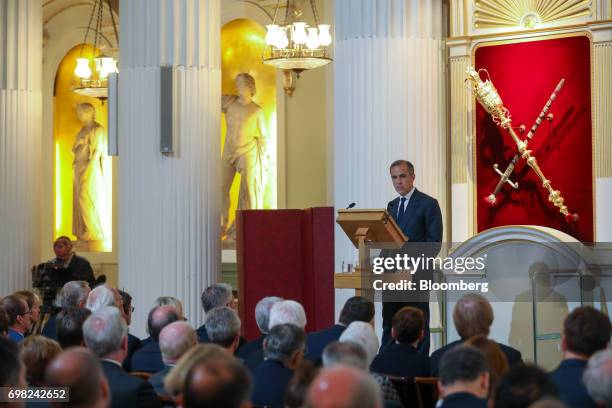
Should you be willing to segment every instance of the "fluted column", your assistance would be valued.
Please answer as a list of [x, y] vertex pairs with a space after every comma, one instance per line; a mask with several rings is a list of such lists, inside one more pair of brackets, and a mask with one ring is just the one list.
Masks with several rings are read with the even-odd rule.
[[[219, 178], [220, 154], [220, 0], [187, 0], [177, 1], [149, 0], [122, 0], [120, 4], [121, 49], [121, 70], [119, 80], [119, 152], [120, 156], [119, 239], [119, 283], [134, 296], [137, 308], [133, 321], [133, 331], [143, 336], [148, 309], [156, 298], [163, 295], [175, 296], [183, 301], [185, 314], [193, 325], [202, 324], [203, 316], [199, 299], [204, 288], [217, 280], [220, 270], [220, 193]], [[173, 101], [174, 154], [164, 155], [160, 153], [160, 66], [171, 66], [173, 70], [174, 96]]]
[[38, 0], [0, 0], [0, 297], [30, 285], [30, 267], [39, 261], [38, 230], [41, 170], [40, 163], [42, 108], [41, 88], [42, 66], [42, 3]]

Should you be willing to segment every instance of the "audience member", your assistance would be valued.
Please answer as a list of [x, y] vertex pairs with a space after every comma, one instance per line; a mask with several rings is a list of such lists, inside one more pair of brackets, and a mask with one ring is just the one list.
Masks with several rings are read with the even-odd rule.
[[497, 342], [489, 339], [483, 335], [479, 335], [468, 338], [464, 344], [476, 348], [484, 355], [489, 367], [489, 397], [495, 389], [500, 379], [509, 369], [506, 356], [502, 351]]
[[138, 371], [154, 373], [163, 370], [164, 366], [159, 345], [159, 334], [164, 327], [173, 322], [181, 320], [177, 310], [171, 306], [161, 306], [155, 307], [149, 312], [147, 322], [147, 327], [150, 337], [142, 341], [142, 346], [132, 355], [131, 365], [132, 371]]
[[215, 355], [221, 355], [226, 358], [228, 355], [227, 351], [215, 344], [206, 343], [204, 344], [198, 344], [190, 349], [177, 361], [175, 367], [166, 375], [164, 382], [164, 387], [168, 395], [176, 398], [181, 394], [189, 371], [194, 364], [204, 358], [211, 358]]
[[418, 352], [417, 347], [418, 343], [422, 340], [425, 332], [424, 327], [425, 320], [423, 312], [419, 309], [407, 306], [397, 311], [392, 321], [391, 337], [395, 341], [379, 353], [371, 364], [371, 371], [383, 374], [404, 377], [426, 377], [430, 375], [430, 364], [429, 357]]
[[85, 308], [71, 307], [64, 308], [57, 314], [56, 327], [57, 340], [63, 349], [74, 346], [83, 346], [83, 325], [86, 319], [91, 315], [91, 311]]
[[504, 377], [502, 377], [497, 388], [494, 393], [494, 408], [527, 408], [533, 403], [544, 398], [559, 398], [558, 390], [547, 374], [541, 369], [532, 365], [519, 364], [510, 368]]
[[322, 364], [324, 368], [329, 368], [335, 365], [348, 365], [365, 371], [369, 371], [368, 355], [365, 349], [360, 345], [356, 343], [347, 341], [348, 342], [344, 342], [335, 341], [328, 344], [323, 351], [322, 356]]
[[173, 306], [177, 310], [182, 320], [187, 320], [184, 315], [184, 310], [182, 302], [178, 299], [174, 297], [170, 296], [162, 296], [157, 298], [154, 303], [153, 307], [166, 306], [164, 305]]
[[335, 367], [323, 369], [314, 380], [307, 394], [307, 401], [306, 406], [309, 408], [382, 408], [382, 402], [379, 387], [370, 375], [356, 368], [347, 366], [337, 366]]
[[112, 399], [112, 407], [126, 407], [130, 406], [149, 407], [158, 407], [160, 403], [150, 383], [139, 378], [130, 375], [122, 369], [121, 363], [127, 355], [127, 326], [119, 311], [116, 307], [105, 307], [92, 314], [85, 322], [83, 328], [84, 339], [87, 346], [93, 353], [101, 359], [101, 365], [110, 387]]
[[[494, 317], [493, 310], [487, 299], [481, 295], [474, 293], [470, 293], [461, 298], [455, 306], [453, 313], [453, 320], [458, 333], [461, 339], [450, 343], [431, 354], [431, 365], [432, 375], [437, 376], [440, 360], [444, 354], [451, 349], [461, 344], [470, 337], [478, 335], [484, 335], [488, 337]], [[506, 356], [510, 366], [514, 365], [522, 361], [521, 353], [517, 350], [504, 344], [498, 343], [500, 347]]]
[[294, 373], [287, 387], [284, 404], [285, 408], [303, 408], [305, 404], [307, 392], [312, 382], [318, 373], [318, 371], [314, 364], [309, 359], [302, 359], [294, 371]]
[[0, 337], [0, 360], [3, 364], [0, 364], [0, 387], [27, 387], [25, 367], [20, 358], [20, 351], [19, 346], [9, 339], [4, 337]]
[[44, 382], [45, 369], [52, 359], [56, 357], [61, 351], [60, 345], [55, 341], [39, 335], [33, 335], [26, 338], [22, 343], [23, 349], [22, 348], [21, 358], [26, 368], [26, 381], [30, 387], [40, 387], [45, 385]]
[[88, 309], [93, 313], [105, 307], [109, 306], [113, 306], [117, 307], [118, 305], [113, 289], [107, 285], [101, 285], [96, 287], [89, 293], [86, 304], [87, 309]]
[[360, 296], [355, 296], [348, 299], [345, 303], [341, 311], [338, 323], [327, 329], [309, 334], [307, 338], [307, 347], [308, 353], [307, 358], [316, 363], [320, 363], [321, 355], [325, 347], [330, 343], [337, 340], [348, 325], [354, 321], [358, 321], [372, 323], [374, 316], [374, 303], [365, 298]]
[[295, 369], [302, 359], [305, 345], [305, 334], [302, 328], [292, 324], [279, 324], [272, 327], [264, 342], [265, 360], [255, 369], [254, 378], [255, 385], [252, 400], [253, 404], [259, 406], [266, 406], [282, 408], [288, 384], [292, 377]]
[[[201, 296], [201, 300], [204, 312], [206, 314], [214, 308], [226, 306], [226, 307], [235, 308], [234, 296], [233, 294], [231, 285], [223, 283], [216, 283], [205, 289]], [[205, 325], [203, 323], [197, 330], [198, 338], [200, 343], [204, 343], [209, 342], [209, 340]]]
[[9, 329], [8, 330], [8, 338], [17, 343], [22, 343], [26, 333], [28, 333], [32, 326], [31, 316], [31, 312], [29, 309], [25, 298], [18, 295], [10, 295], [2, 299], [1, 305], [7, 313]]
[[606, 315], [590, 306], [575, 308], [565, 319], [561, 344], [564, 355], [561, 363], [550, 375], [560, 394], [561, 399], [568, 408], [594, 408], [596, 405], [589, 395], [582, 378], [589, 357], [596, 352], [606, 348], [610, 340], [612, 330], [610, 320]]
[[213, 309], [207, 313], [205, 324], [207, 334], [211, 343], [217, 344], [225, 348], [233, 356], [238, 347], [240, 336], [241, 322], [236, 312], [232, 309], [228, 307], [219, 307]]
[[269, 331], [269, 323], [270, 311], [273, 305], [283, 300], [282, 298], [273, 296], [269, 297], [265, 297], [258, 302], [255, 308], [255, 317], [256, 323], [260, 331], [261, 336], [241, 346], [238, 351], [237, 357], [243, 360], [244, 363], [250, 371], [252, 373], [255, 369], [263, 360], [263, 342]]
[[26, 299], [28, 307], [31, 312], [30, 316], [32, 325], [30, 332], [32, 334], [39, 334], [40, 332], [39, 321], [40, 323], [40, 308], [42, 304], [42, 301], [39, 296], [35, 293], [31, 291], [27, 290], [23, 290], [13, 293], [16, 295], [21, 296]]
[[304, 330], [307, 323], [306, 316], [303, 306], [299, 303], [293, 300], [284, 300], [274, 304], [271, 309], [270, 312], [269, 328], [271, 329], [275, 326], [281, 324], [292, 324], [299, 327]]
[[132, 305], [132, 296], [128, 293], [119, 289], [118, 292], [122, 298], [123, 308], [123, 316], [126, 321], [128, 328], [128, 355], [122, 364], [123, 368], [127, 371], [131, 371], [131, 359], [136, 350], [138, 350], [142, 346], [141, 341], [139, 338], [129, 333], [129, 326], [131, 325], [132, 317], [132, 313], [134, 309]]
[[599, 351], [592, 355], [583, 374], [583, 381], [591, 398], [594, 400], [599, 407], [608, 408], [612, 407], [612, 348]]
[[47, 368], [45, 377], [47, 385], [51, 387], [69, 387], [69, 402], [54, 404], [58, 407], [87, 408], [105, 408], [109, 406], [111, 395], [108, 382], [102, 370], [99, 362], [93, 354], [85, 348], [79, 347], [73, 347], [66, 350], [61, 353], [51, 361]]
[[165, 378], [183, 355], [193, 347], [197, 345], [197, 335], [194, 329], [190, 325], [183, 321], [176, 321], [168, 325], [161, 330], [159, 337], [159, 345], [164, 365], [164, 369], [152, 376], [149, 381], [158, 395], [168, 395], [164, 387], [164, 382]]
[[442, 400], [441, 408], [450, 408], [454, 407], [461, 408], [486, 408], [489, 389], [489, 370], [487, 362], [484, 355], [476, 349], [470, 346], [460, 346], [453, 349], [444, 354], [440, 363], [440, 376], [438, 382], [439, 393]]
[[[90, 290], [89, 284], [85, 281], [70, 281], [63, 286], [58, 296], [57, 302], [59, 303], [56, 305], [63, 309], [64, 308], [72, 307], [85, 308], [85, 307]], [[57, 312], [49, 318], [42, 331], [42, 335], [51, 339], [57, 340]]]
[[0, 300], [0, 337], [4, 337], [8, 336], [9, 323], [8, 316], [4, 308], [4, 307], [1, 306], [2, 302]]
[[[60, 236], [54, 241], [53, 249], [56, 256], [51, 262], [57, 267], [65, 268], [69, 270], [71, 276], [70, 280], [82, 280], [88, 282], [89, 286], [93, 288], [97, 281], [94, 276], [93, 270], [88, 260], [75, 254], [72, 242], [68, 236]], [[102, 280], [106, 280], [104, 276]]]

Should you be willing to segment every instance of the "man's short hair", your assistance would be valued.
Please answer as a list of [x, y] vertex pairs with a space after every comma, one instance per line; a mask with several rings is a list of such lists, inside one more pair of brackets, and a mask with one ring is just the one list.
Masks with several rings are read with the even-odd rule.
[[29, 309], [31, 310], [34, 306], [37, 300], [40, 302], [40, 299], [38, 295], [31, 291], [27, 290], [22, 290], [14, 293], [14, 295], [17, 295], [22, 297], [25, 299]]
[[478, 294], [472, 293], [466, 295], [460, 299], [455, 306], [453, 313], [453, 320], [458, 333], [463, 340], [476, 335], [488, 335], [494, 318], [492, 307], [486, 298]]
[[201, 296], [201, 300], [203, 308], [205, 313], [207, 313], [211, 310], [217, 307], [228, 306], [233, 298], [232, 288], [231, 285], [224, 283], [217, 283], [211, 285], [205, 289]]
[[101, 285], [94, 288], [89, 294], [87, 299], [86, 306], [90, 311], [95, 312], [109, 306], [117, 306], [114, 294], [110, 287], [106, 285]]
[[103, 357], [119, 349], [123, 340], [127, 335], [127, 326], [117, 307], [107, 306], [95, 312], [87, 318], [83, 326], [83, 335], [85, 343], [90, 350], [98, 357]]
[[322, 355], [322, 360], [323, 366], [327, 368], [339, 364], [355, 367], [366, 371], [369, 369], [367, 353], [363, 346], [350, 341], [344, 342], [335, 341], [328, 344], [324, 349]]
[[612, 348], [608, 348], [597, 352], [592, 355], [583, 374], [583, 382], [586, 386], [588, 393], [595, 402], [605, 407], [612, 407]]
[[206, 314], [205, 327], [210, 342], [218, 344], [224, 347], [229, 347], [240, 333], [241, 322], [236, 312], [232, 309], [228, 307], [219, 307], [211, 310]]
[[76, 307], [66, 307], [58, 313], [56, 322], [57, 334], [57, 339], [62, 348], [65, 349], [72, 346], [81, 346], [83, 341], [83, 325], [86, 319], [91, 315], [91, 311], [89, 309]]
[[370, 322], [374, 316], [375, 311], [374, 307], [374, 303], [362, 296], [353, 296], [346, 301], [340, 313], [339, 322], [346, 326], [355, 321]]
[[[558, 392], [556, 387], [546, 372], [533, 365], [518, 364], [511, 368], [502, 378], [495, 392], [495, 408], [512, 408], [527, 407], [534, 402], [547, 397], [558, 398]], [[440, 371], [442, 374], [442, 367]]]
[[164, 305], [172, 306], [178, 311], [181, 317], [184, 317], [184, 311], [182, 303], [178, 298], [170, 296], [161, 296], [156, 299], [153, 306], [166, 306]]
[[418, 340], [422, 330], [424, 329], [425, 320], [423, 312], [416, 308], [407, 306], [397, 311], [392, 320], [392, 326], [395, 332], [396, 336], [395, 340], [402, 344], [411, 344]]
[[304, 329], [307, 323], [305, 312], [303, 307], [300, 303], [293, 300], [284, 300], [274, 304], [271, 309], [270, 313], [269, 328], [271, 329], [275, 326], [281, 324], [292, 324]]
[[245, 368], [235, 359], [229, 355], [216, 353], [210, 356], [201, 358], [188, 370], [183, 387], [184, 408], [209, 407], [240, 408], [248, 399], [251, 392], [251, 380]]
[[389, 170], [390, 170], [394, 167], [399, 166], [407, 166], [409, 175], [414, 175], [414, 168], [413, 164], [409, 161], [401, 159], [399, 160], [395, 160], [390, 166]]
[[17, 317], [25, 314], [28, 310], [26, 299], [24, 297], [17, 295], [10, 295], [3, 298], [0, 305], [3, 307], [8, 317], [8, 323], [9, 327], [17, 323]]
[[131, 311], [131, 306], [133, 298], [132, 297], [129, 293], [122, 290], [118, 290], [119, 293], [122, 299], [123, 307], [123, 311], [127, 316]]
[[163, 362], [167, 364], [170, 362], [175, 362], [198, 342], [196, 331], [187, 323], [183, 321], [176, 321], [164, 327], [160, 333], [159, 340], [159, 345]]
[[352, 342], [360, 345], [366, 350], [368, 361], [368, 366], [371, 364], [378, 352], [379, 346], [379, 341], [377, 336], [372, 327], [369, 323], [361, 322], [356, 321], [350, 324], [343, 332], [339, 339], [340, 342]]
[[264, 342], [264, 354], [266, 358], [277, 360], [284, 362], [288, 362], [294, 354], [304, 348], [306, 339], [305, 333], [303, 329], [293, 324], [280, 324], [271, 328], [269, 333]]
[[162, 329], [169, 324], [176, 321], [181, 320], [177, 310], [171, 306], [160, 306], [158, 307], [153, 307], [150, 311], [148, 315], [147, 322], [147, 329], [150, 336], [155, 342], [159, 341], [159, 335]]
[[257, 325], [261, 333], [267, 334], [269, 330], [269, 326], [270, 312], [273, 305], [283, 300], [282, 298], [274, 296], [269, 296], [261, 299], [257, 304], [255, 308], [255, 317]]
[[567, 349], [572, 352], [588, 356], [589, 357], [596, 352], [606, 348], [609, 343], [612, 329], [609, 318], [603, 313], [590, 306], [585, 306], [574, 309], [566, 318], [564, 322], [564, 332]]
[[22, 366], [19, 347], [13, 342], [7, 338], [0, 337], [0, 360], [3, 364], [0, 364], [0, 387], [21, 386], [25, 386], [25, 384], [20, 384], [21, 378], [20, 378]]
[[61, 348], [57, 341], [39, 335], [27, 336], [22, 344], [23, 348], [21, 356], [22, 360], [26, 367], [26, 377], [27, 381], [30, 386], [44, 386], [44, 381], [45, 369], [52, 359], [56, 357], [61, 352]]
[[3, 306], [1, 304], [0, 307], [0, 337], [7, 334], [8, 333], [9, 323], [9, 319], [7, 314]]
[[484, 355], [476, 349], [470, 346], [458, 346], [446, 352], [441, 358], [439, 371], [440, 375], [440, 382], [445, 386], [449, 386], [459, 382], [472, 382], [476, 380], [483, 374], [488, 372], [488, 364]]
[[[321, 370], [311, 385], [307, 394], [305, 407], [310, 408], [315, 408], [325, 406], [330, 406], [348, 408], [376, 408], [382, 406], [382, 401], [380, 387], [370, 374], [354, 367], [344, 366], [339, 365]], [[341, 384], [345, 384], [342, 388], [344, 392], [338, 392], [338, 388], [342, 386]]]
[[82, 303], [86, 302], [88, 296], [89, 290], [89, 284], [85, 281], [70, 281], [65, 284], [62, 288], [59, 295], [59, 305], [61, 308], [72, 307], [78, 307]]

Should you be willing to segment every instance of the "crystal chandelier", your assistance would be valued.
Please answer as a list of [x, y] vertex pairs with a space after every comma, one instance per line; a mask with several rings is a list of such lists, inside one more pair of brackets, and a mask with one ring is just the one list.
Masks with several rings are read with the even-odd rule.
[[333, 60], [329, 57], [328, 47], [331, 43], [330, 25], [320, 24], [316, 6], [316, 0], [309, 0], [314, 20], [314, 26], [309, 26], [305, 21], [300, 21], [302, 16], [302, 10], [296, 7], [296, 0], [287, 0], [285, 18], [283, 24], [277, 24], [277, 15], [280, 4], [280, 0], [277, 4], [272, 24], [266, 26], [267, 30], [265, 39], [266, 43], [263, 58], [263, 63], [285, 70], [293, 70], [298, 76], [304, 70], [316, 68], [326, 65]]
[[[117, 61], [113, 58], [99, 51], [98, 46], [100, 43], [102, 27], [104, 0], [95, 0], [81, 47], [79, 58], [76, 59], [76, 67], [74, 72], [77, 78], [77, 83], [73, 90], [73, 92], [86, 96], [99, 98], [104, 101], [108, 96], [108, 75], [117, 72]], [[90, 32], [93, 32], [93, 53], [100, 53], [92, 58], [87, 58], [83, 56], [83, 51], [88, 39]], [[118, 33], [113, 13], [110, 4], [110, 0], [106, 0], [110, 14], [115, 37], [118, 42]], [[91, 25], [94, 20], [94, 15], [96, 20], [95, 25]]]

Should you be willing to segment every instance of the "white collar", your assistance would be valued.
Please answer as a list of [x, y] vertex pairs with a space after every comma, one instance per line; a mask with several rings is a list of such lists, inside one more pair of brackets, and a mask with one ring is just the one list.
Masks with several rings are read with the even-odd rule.
[[122, 364], [117, 361], [112, 359], [106, 358], [102, 358], [99, 360], [109, 362], [114, 364], [122, 368]]
[[400, 196], [400, 205], [401, 203], [401, 199], [402, 197], [406, 198], [406, 204], [409, 201], [415, 190], [415, 189], [414, 185], [411, 190], [405, 195], [404, 196]]

